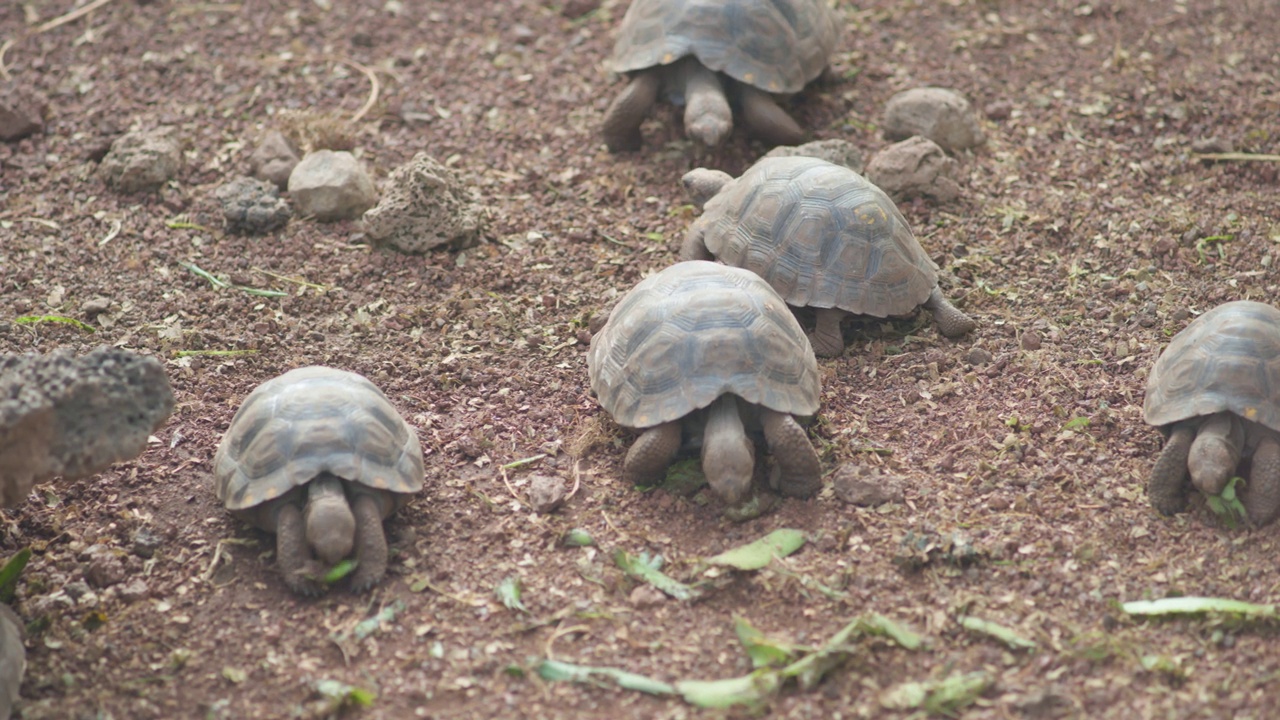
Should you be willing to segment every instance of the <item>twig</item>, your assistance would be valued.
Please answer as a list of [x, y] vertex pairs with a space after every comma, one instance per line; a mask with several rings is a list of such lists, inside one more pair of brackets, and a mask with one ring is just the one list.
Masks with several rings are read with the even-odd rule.
[[11, 75], [9, 73], [4, 61], [4, 57], [9, 48], [13, 46], [16, 42], [11, 38], [6, 40], [2, 43], [0, 43], [0, 79], [6, 80], [6, 81], [11, 79]]
[[379, 98], [380, 90], [380, 83], [375, 72], [370, 68], [362, 64], [348, 58], [339, 58], [338, 61], [348, 65], [363, 73], [371, 83], [371, 89], [369, 97], [364, 104], [355, 114], [349, 122], [355, 123], [360, 121], [374, 106]]
[[500, 473], [505, 486], [514, 499], [521, 505], [532, 510], [532, 505], [522, 499], [510, 482], [506, 470], [505, 466], [499, 466]]
[[1224, 153], [1199, 153], [1194, 156], [1200, 159], [1228, 161], [1249, 161], [1280, 162], [1280, 154], [1260, 154], [1240, 152], [1228, 152]]
[[548, 457], [546, 453], [542, 453], [537, 455], [525, 458], [508, 463], [501, 466], [502, 469], [516, 469]]
[[34, 29], [31, 34], [40, 34], [74, 21], [111, 2], [111, 0], [94, 0], [84, 6], [43, 24]]
[[574, 483], [572, 488], [565, 498], [566, 502], [574, 497], [579, 490], [582, 473], [580, 467], [580, 460], [575, 460], [574, 467]]
[[576, 625], [563, 628], [557, 628], [550, 636], [544, 648], [544, 656], [550, 660], [554, 659], [552, 648], [555, 641], [562, 636], [579, 632], [586, 633], [590, 632], [591, 628], [586, 625]]
[[301, 286], [318, 290], [323, 292], [329, 290], [328, 286], [309, 282], [305, 280], [297, 279], [272, 272], [255, 266], [253, 270], [279, 280], [293, 283]]

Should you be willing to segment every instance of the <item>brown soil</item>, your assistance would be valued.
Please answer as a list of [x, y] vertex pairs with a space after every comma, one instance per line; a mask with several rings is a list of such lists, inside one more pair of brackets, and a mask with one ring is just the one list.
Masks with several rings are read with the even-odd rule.
[[[693, 213], [676, 180], [699, 164], [738, 172], [765, 150], [738, 137], [713, 152], [688, 144], [670, 107], [646, 123], [643, 153], [609, 156], [595, 132], [609, 98], [621, 86], [601, 69], [625, 3], [613, 0], [580, 19], [533, 0], [184, 3], [119, 1], [46, 33], [23, 35], [69, 8], [68, 2], [0, 2], [0, 38], [21, 39], [3, 55], [12, 76], [50, 95], [53, 115], [45, 133], [0, 148], [0, 320], [33, 313], [77, 316], [97, 332], [56, 324], [2, 325], [0, 352], [116, 345], [165, 358], [180, 402], [143, 457], [86, 480], [43, 484], [23, 506], [5, 512], [0, 555], [35, 547], [16, 605], [25, 621], [45, 624], [29, 637], [24, 718], [290, 717], [313, 710], [315, 680], [338, 679], [379, 694], [361, 717], [683, 717], [690, 711], [680, 700], [543, 680], [516, 671], [543, 657], [622, 668], [663, 679], [736, 677], [751, 667], [732, 630], [735, 615], [778, 637], [816, 643], [862, 612], [878, 611], [925, 634], [931, 645], [918, 653], [877, 643], [808, 692], [784, 688], [771, 709], [795, 717], [895, 717], [879, 706], [880, 691], [899, 682], [988, 670], [997, 682], [964, 716], [1262, 717], [1275, 712], [1280, 652], [1274, 627], [1191, 620], [1140, 623], [1122, 615], [1117, 602], [1185, 593], [1270, 602], [1280, 599], [1280, 526], [1254, 531], [1221, 528], [1201, 502], [1174, 519], [1156, 515], [1142, 487], [1161, 438], [1140, 416], [1147, 368], [1188, 317], [1229, 299], [1275, 297], [1277, 163], [1200, 161], [1191, 150], [1214, 136], [1241, 151], [1277, 153], [1280, 12], [1258, 0], [840, 3], [847, 26], [834, 65], [836, 80], [797, 99], [794, 114], [820, 138], [847, 138], [870, 153], [886, 144], [874, 125], [892, 93], [923, 84], [958, 88], [983, 112], [989, 144], [959, 158], [963, 198], [944, 207], [916, 201], [902, 208], [944, 273], [944, 288], [982, 327], [957, 343], [940, 338], [927, 318], [852, 324], [845, 356], [824, 363], [823, 409], [811, 432], [829, 471], [848, 461], [877, 465], [905, 480], [905, 501], [870, 511], [841, 503], [830, 490], [740, 525], [723, 521], [717, 501], [638, 491], [618, 479], [627, 438], [588, 396], [582, 333], [591, 312], [669, 261]], [[275, 574], [269, 537], [232, 521], [210, 492], [210, 457], [237, 404], [255, 385], [290, 368], [318, 362], [364, 373], [382, 386], [423, 438], [430, 488], [387, 524], [394, 554], [387, 582], [366, 597], [338, 590], [315, 602], [291, 596]], [[407, 258], [365, 245], [355, 224], [298, 221], [262, 240], [223, 234], [212, 189], [238, 173], [272, 114], [293, 108], [352, 115], [368, 98], [370, 82], [340, 58], [375, 68], [383, 90], [376, 108], [356, 126], [355, 147], [380, 178], [422, 149], [471, 176], [493, 211], [488, 243], [464, 251]], [[637, 606], [607, 550], [661, 552], [672, 576], [689, 579], [696, 560], [782, 527], [803, 528], [813, 541], [779, 569], [740, 575], [696, 602]], [[93, 159], [118, 132], [166, 124], [180, 128], [188, 162], [178, 179], [156, 194], [118, 197], [92, 175]], [[892, 562], [906, 532], [968, 533], [981, 557], [963, 570], [938, 562], [908, 573]], [[581, 490], [556, 514], [536, 517], [514, 499], [534, 471], [572, 479], [580, 469]], [[91, 544], [104, 543], [124, 555], [124, 580], [74, 604], [58, 594], [85, 577]], [[1034, 652], [1014, 652], [957, 626], [962, 613], [1000, 622], [1039, 644]], [[291, 296], [277, 300], [209, 286], [179, 262]], [[522, 579], [528, 616], [505, 609], [493, 589], [512, 574]], [[568, 528], [586, 528], [606, 550], [563, 548], [556, 540]], [[404, 609], [362, 641], [353, 625], [398, 602]], [[140, 527], [164, 538], [151, 560], [132, 552]], [[175, 357], [175, 350], [257, 350], [238, 357]], [[120, 588], [140, 578], [149, 596], [126, 603]], [[103, 295], [109, 311], [86, 318], [81, 304]], [[501, 465], [544, 453], [544, 460], [502, 474]]]

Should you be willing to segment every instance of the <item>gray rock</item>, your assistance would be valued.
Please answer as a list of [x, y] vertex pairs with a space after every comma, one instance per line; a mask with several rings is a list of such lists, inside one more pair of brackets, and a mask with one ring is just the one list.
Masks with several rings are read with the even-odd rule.
[[923, 137], [917, 136], [889, 146], [877, 153], [868, 164], [865, 173], [868, 179], [883, 190], [897, 203], [919, 197], [926, 197], [942, 202], [949, 202], [960, 196], [960, 187], [953, 177], [957, 163], [932, 141]]
[[25, 647], [23, 641], [23, 622], [7, 605], [0, 604], [0, 718], [8, 718], [12, 715], [13, 706], [19, 697], [19, 691], [26, 668]]
[[182, 164], [182, 151], [174, 127], [161, 127], [152, 130], [127, 133], [116, 139], [98, 167], [97, 173], [110, 188], [122, 193], [132, 193], [156, 190], [176, 175]]
[[568, 490], [566, 481], [562, 477], [540, 474], [535, 474], [530, 477], [529, 501], [534, 511], [540, 514], [550, 513], [559, 508], [567, 500]]
[[124, 603], [132, 603], [142, 599], [146, 599], [149, 595], [149, 588], [143, 580], [139, 579], [134, 579], [120, 586], [118, 590], [119, 596]]
[[377, 206], [364, 214], [363, 223], [367, 234], [371, 239], [407, 253], [420, 253], [445, 244], [457, 247], [467, 247], [479, 241], [488, 213], [480, 204], [478, 192], [466, 182], [457, 171], [440, 164], [425, 153], [419, 153], [410, 162], [391, 172], [382, 199]]
[[765, 158], [798, 156], [813, 157], [850, 168], [856, 172], [862, 173], [864, 163], [862, 153], [853, 143], [840, 139], [827, 139], [813, 141], [797, 146], [777, 146], [764, 155]]
[[96, 588], [106, 588], [120, 583], [125, 579], [126, 571], [124, 564], [119, 557], [109, 553], [100, 553], [91, 559], [84, 570], [85, 579], [90, 585]]
[[929, 138], [949, 153], [983, 144], [985, 138], [967, 99], [955, 91], [943, 88], [927, 87], [903, 91], [893, 96], [886, 104], [883, 123], [884, 135], [891, 140], [901, 140], [917, 135]]
[[149, 527], [141, 526], [135, 533], [133, 539], [132, 550], [135, 555], [145, 558], [151, 558], [164, 541], [162, 537]]
[[272, 183], [281, 191], [286, 190], [291, 173], [300, 160], [296, 151], [281, 132], [273, 130], [264, 135], [259, 145], [249, 157], [250, 173], [255, 177]]
[[10, 506], [22, 501], [35, 483], [59, 475], [72, 479], [94, 474], [116, 462], [136, 457], [145, 447], [147, 438], [173, 412], [174, 396], [161, 362], [118, 348], [101, 347], [78, 359], [62, 350], [44, 356], [32, 354], [0, 356], [0, 506]]
[[320, 221], [333, 221], [357, 218], [376, 203], [378, 198], [376, 188], [361, 164], [351, 153], [344, 151], [319, 150], [308, 154], [297, 165], [289, 177], [288, 190], [300, 215], [313, 217]]
[[219, 187], [214, 194], [221, 207], [228, 231], [250, 235], [264, 234], [285, 226], [292, 215], [288, 204], [282, 199], [276, 186], [268, 181], [245, 177], [241, 177]]
[[864, 507], [874, 507], [891, 502], [901, 502], [905, 499], [901, 480], [895, 476], [880, 474], [880, 469], [846, 462], [837, 470], [832, 479], [833, 489], [837, 497], [844, 502]]
[[45, 97], [33, 89], [13, 81], [0, 82], [0, 140], [7, 141], [18, 140], [44, 130], [45, 113], [48, 109], [48, 102]]

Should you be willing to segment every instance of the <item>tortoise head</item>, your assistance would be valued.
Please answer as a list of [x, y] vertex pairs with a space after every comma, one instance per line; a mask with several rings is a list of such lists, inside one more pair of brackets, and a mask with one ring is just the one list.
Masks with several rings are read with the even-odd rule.
[[306, 538], [319, 560], [331, 566], [352, 554], [356, 523], [353, 513], [345, 497], [340, 493], [336, 495], [325, 495], [321, 497], [312, 497], [306, 506], [305, 517]]
[[722, 171], [705, 168], [697, 168], [688, 172], [682, 177], [681, 182], [691, 199], [701, 207], [719, 192], [729, 182], [733, 179], [729, 174]]

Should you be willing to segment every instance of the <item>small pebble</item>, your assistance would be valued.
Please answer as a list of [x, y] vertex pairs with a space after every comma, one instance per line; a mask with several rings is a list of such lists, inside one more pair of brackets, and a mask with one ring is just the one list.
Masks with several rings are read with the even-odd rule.
[[983, 348], [975, 347], [970, 350], [966, 356], [966, 362], [971, 366], [979, 366], [991, 362], [993, 358], [992, 354]]
[[132, 549], [134, 554], [144, 558], [151, 558], [162, 543], [163, 539], [149, 527], [144, 526], [139, 528], [134, 535]]
[[832, 480], [833, 489], [837, 497], [844, 502], [863, 507], [875, 507], [892, 502], [902, 502], [904, 498], [902, 481], [895, 476], [881, 474], [879, 469], [851, 463], [844, 463], [835, 473]]
[[529, 501], [535, 512], [542, 514], [550, 513], [562, 506], [567, 498], [568, 491], [567, 482], [562, 478], [557, 476], [541, 474], [534, 474], [530, 478]]
[[666, 601], [666, 596], [661, 591], [649, 584], [642, 584], [635, 587], [631, 592], [629, 596], [629, 602], [634, 606], [638, 608], [648, 608]]
[[145, 599], [149, 596], [149, 588], [143, 580], [139, 579], [134, 579], [123, 585], [118, 588], [120, 599], [126, 603], [131, 603]]
[[1031, 351], [1040, 349], [1042, 345], [1042, 341], [1040, 335], [1034, 331], [1024, 331], [1021, 337], [1021, 344], [1023, 349]]

